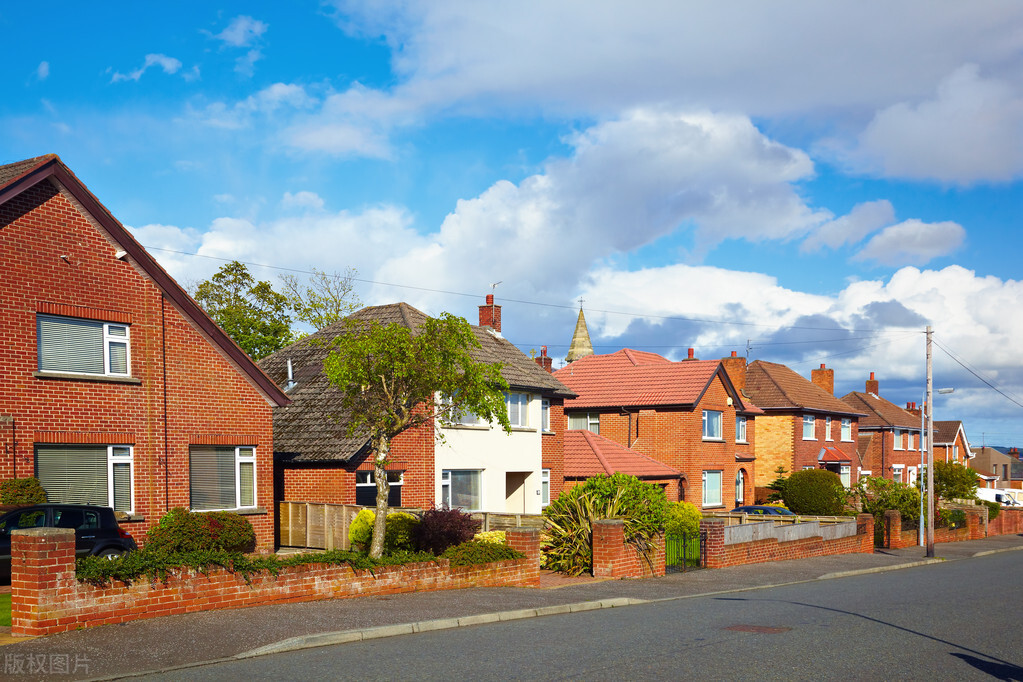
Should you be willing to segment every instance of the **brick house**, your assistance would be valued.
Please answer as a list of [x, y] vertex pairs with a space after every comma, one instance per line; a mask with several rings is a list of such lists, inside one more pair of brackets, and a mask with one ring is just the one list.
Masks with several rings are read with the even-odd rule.
[[720, 362], [696, 360], [691, 349], [688, 360], [674, 362], [654, 353], [624, 349], [611, 354], [586, 356], [558, 370], [554, 375], [579, 396], [565, 401], [569, 430], [587, 430], [654, 459], [680, 473], [677, 499], [685, 499], [704, 509], [728, 509], [753, 500], [754, 460], [754, 417], [763, 413], [736, 390]]
[[[479, 307], [480, 325], [472, 328], [482, 347], [474, 353], [479, 360], [502, 363], [501, 374], [510, 386], [506, 399], [512, 434], [468, 415], [458, 424], [429, 423], [401, 434], [392, 441], [387, 469], [391, 488], [390, 506], [426, 508], [445, 504], [474, 511], [536, 514], [563, 486], [564, 399], [575, 395], [549, 373], [550, 359], [543, 354], [534, 361], [501, 336], [501, 307], [488, 295], [487, 304]], [[360, 434], [350, 438], [338, 391], [331, 386], [322, 371], [323, 360], [330, 350], [330, 341], [341, 332], [345, 321], [339, 321], [261, 360], [266, 373], [286, 388], [292, 404], [274, 410], [275, 459], [278, 500], [296, 502], [374, 505], [376, 492], [368, 439]], [[426, 314], [405, 303], [366, 307], [349, 317], [358, 320], [400, 324], [414, 329], [429, 319]]]
[[789, 472], [815, 468], [831, 470], [842, 478], [843, 484], [848, 487], [855, 484], [860, 461], [857, 451], [858, 422], [862, 414], [834, 396], [834, 371], [823, 366], [813, 370], [809, 381], [785, 365], [757, 360], [747, 366], [745, 360], [734, 353], [722, 361], [734, 385], [765, 413], [757, 418], [757, 435], [755, 453], [757, 460], [756, 486], [766, 486], [778, 476], [777, 469], [782, 467]]
[[865, 383], [865, 392], [850, 392], [841, 399], [853, 409], [867, 415], [860, 418], [857, 448], [862, 464], [860, 475], [869, 475], [906, 483], [915, 482], [920, 472], [921, 452], [920, 442], [921, 428], [920, 417], [879, 396], [879, 384], [873, 372]]
[[[961, 464], [968, 467], [968, 460], [973, 456], [971, 448], [966, 437], [965, 430], [962, 422], [958, 420], [951, 421], [933, 421], [933, 444], [934, 460]], [[907, 410], [913, 413], [917, 413], [913, 410]]]
[[231, 509], [247, 515], [256, 530], [259, 550], [274, 548], [271, 407], [286, 405], [288, 398], [194, 302], [54, 154], [0, 167], [0, 261], [5, 275], [0, 279], [0, 330], [0, 479], [38, 476], [50, 501], [95, 504], [113, 507], [124, 520], [121, 525], [138, 539], [170, 508]]
[[1008, 488], [1019, 489], [1023, 488], [1023, 464], [1018, 457], [1018, 449], [1010, 448], [1006, 454], [995, 448], [984, 446], [972, 448], [972, 455], [969, 461], [969, 466], [977, 472], [984, 482], [981, 487], [994, 488]]

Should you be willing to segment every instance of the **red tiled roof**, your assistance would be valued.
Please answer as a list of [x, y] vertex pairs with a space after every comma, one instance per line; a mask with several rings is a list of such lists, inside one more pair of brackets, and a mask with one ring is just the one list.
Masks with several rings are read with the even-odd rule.
[[914, 415], [891, 402], [872, 393], [858, 392], [852, 392], [842, 397], [842, 401], [854, 409], [866, 413], [866, 417], [861, 417], [859, 421], [859, 429], [862, 431], [866, 429], [889, 428], [912, 429], [919, 431], [921, 425], [919, 416]]
[[822, 448], [818, 456], [818, 461], [827, 462], [851, 462], [853, 459], [839, 449], [834, 447], [827, 446]]
[[647, 456], [589, 431], [581, 430], [566, 430], [564, 436], [564, 462], [566, 478], [577, 479], [620, 472], [643, 479], [677, 479], [681, 476], [679, 472]]
[[[673, 362], [653, 353], [624, 349], [611, 354], [586, 356], [555, 372], [554, 376], [577, 394], [577, 398], [565, 401], [565, 409], [574, 409], [595, 407], [689, 405], [697, 403], [721, 366], [719, 361], [687, 361]], [[741, 399], [743, 412], [759, 413], [759, 409]]]
[[747, 366], [746, 375], [745, 392], [757, 406], [768, 411], [777, 410], [788, 410], [811, 411], [858, 417], [861, 413], [816, 384], [800, 375], [786, 365], [756, 360]]

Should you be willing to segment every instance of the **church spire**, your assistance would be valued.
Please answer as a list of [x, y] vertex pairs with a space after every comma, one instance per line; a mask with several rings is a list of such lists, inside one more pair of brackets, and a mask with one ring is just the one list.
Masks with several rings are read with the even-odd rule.
[[566, 361], [570, 363], [583, 357], [594, 354], [583, 311], [582, 306], [583, 299], [580, 299], [580, 309], [574, 333], [572, 339], [569, 351], [566, 357]]

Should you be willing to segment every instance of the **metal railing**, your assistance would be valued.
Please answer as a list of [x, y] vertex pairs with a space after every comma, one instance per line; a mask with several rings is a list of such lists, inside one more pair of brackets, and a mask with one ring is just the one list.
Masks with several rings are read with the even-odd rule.
[[686, 572], [689, 568], [702, 567], [705, 563], [707, 534], [705, 530], [697, 533], [664, 536], [665, 548], [665, 572], [669, 573]]

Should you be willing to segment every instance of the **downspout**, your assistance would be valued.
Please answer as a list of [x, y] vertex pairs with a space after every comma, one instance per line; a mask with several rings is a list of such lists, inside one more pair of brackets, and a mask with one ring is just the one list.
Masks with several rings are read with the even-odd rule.
[[166, 321], [165, 317], [166, 303], [166, 297], [161, 295], [161, 332], [163, 389], [164, 453], [164, 475], [165, 501], [164, 514], [169, 510], [169, 439], [168, 416], [167, 361], [166, 334]]
[[628, 416], [627, 441], [627, 447], [631, 448], [632, 426], [632, 413], [627, 410], [623, 407], [620, 407], [621, 411]]

